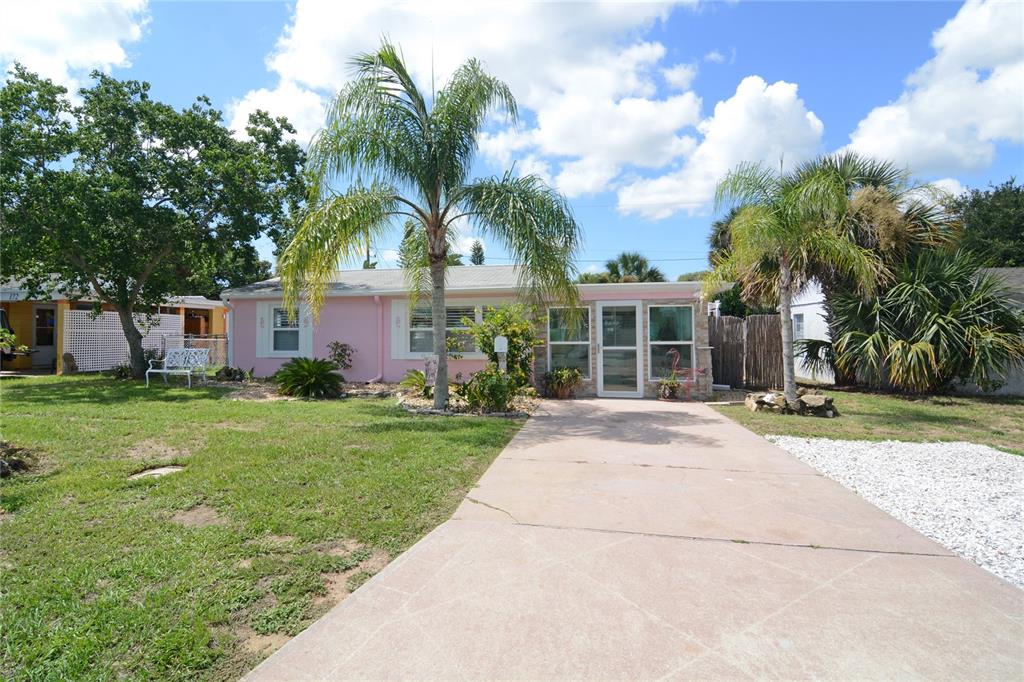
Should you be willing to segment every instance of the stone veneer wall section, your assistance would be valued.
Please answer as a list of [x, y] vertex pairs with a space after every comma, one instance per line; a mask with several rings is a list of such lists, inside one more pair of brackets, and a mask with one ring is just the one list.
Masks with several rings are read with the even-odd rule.
[[[711, 365], [711, 351], [709, 345], [709, 333], [706, 302], [696, 299], [650, 299], [642, 301], [642, 326], [640, 340], [640, 350], [643, 356], [643, 364], [644, 398], [656, 398], [658, 380], [649, 381], [648, 374], [649, 359], [648, 332], [648, 306], [653, 305], [692, 305], [694, 312], [693, 322], [694, 332], [694, 350], [696, 361], [696, 369], [706, 369], [706, 374], [697, 375], [697, 381], [690, 393], [694, 399], [711, 399], [713, 379]], [[597, 392], [597, 301], [589, 301], [584, 304], [589, 310], [591, 331], [590, 336], [590, 353], [591, 365], [590, 378], [584, 381], [577, 393], [581, 397], [595, 396]], [[537, 388], [541, 389], [541, 378], [547, 370], [547, 346], [540, 346], [535, 349], [535, 381]], [[537, 319], [536, 332], [538, 337], [547, 343], [547, 324], [546, 310]]]

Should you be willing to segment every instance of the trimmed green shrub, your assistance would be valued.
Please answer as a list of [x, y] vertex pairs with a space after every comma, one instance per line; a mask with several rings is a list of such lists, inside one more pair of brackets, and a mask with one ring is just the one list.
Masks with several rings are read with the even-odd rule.
[[544, 374], [542, 382], [547, 396], [560, 399], [570, 398], [582, 382], [583, 378], [582, 372], [578, 368], [562, 367], [547, 372]]
[[284, 395], [313, 399], [337, 398], [342, 392], [343, 378], [336, 372], [337, 366], [332, 361], [320, 359], [299, 357], [288, 361], [275, 373], [273, 380], [278, 386], [279, 392]]
[[500, 371], [495, 365], [489, 364], [486, 368], [470, 376], [470, 380], [461, 386], [460, 393], [465, 399], [470, 409], [485, 412], [508, 412], [519, 388], [517, 380], [513, 375]]

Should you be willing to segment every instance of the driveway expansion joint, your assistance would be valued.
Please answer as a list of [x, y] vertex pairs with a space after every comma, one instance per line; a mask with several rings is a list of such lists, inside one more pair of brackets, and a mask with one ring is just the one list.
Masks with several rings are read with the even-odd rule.
[[[698, 536], [651, 532], [587, 527], [583, 526], [569, 526], [524, 522], [519, 521], [506, 511], [480, 501], [466, 498], [471, 501], [507, 514], [519, 526], [557, 530], [573, 530], [600, 533], [705, 542], [712, 542], [749, 545], [785, 547], [801, 549], [818, 549], [882, 555], [914, 556], [940, 558], [959, 558], [954, 554], [872, 549], [811, 544], [807, 543], [791, 543], [702, 536]], [[470, 519], [452, 519], [459, 521], [475, 521]]]
[[510, 455], [501, 457], [507, 460], [546, 463], [575, 464], [582, 465], [599, 465], [626, 466], [644, 468], [693, 470], [770, 475], [788, 476], [823, 477], [821, 473], [815, 470], [804, 472], [768, 471], [753, 469], [748, 469], [661, 464], [651, 464], [631, 462], [614, 462], [606, 460], [595, 461], [589, 460], [545, 459]]

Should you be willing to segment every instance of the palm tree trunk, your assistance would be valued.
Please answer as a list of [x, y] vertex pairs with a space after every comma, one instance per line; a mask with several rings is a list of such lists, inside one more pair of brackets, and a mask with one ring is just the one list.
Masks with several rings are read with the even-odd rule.
[[448, 377], [446, 335], [445, 284], [445, 263], [444, 256], [438, 257], [431, 253], [430, 258], [430, 272], [432, 284], [432, 295], [431, 300], [433, 336], [433, 350], [438, 362], [434, 394], [434, 409], [444, 409], [448, 400]]
[[779, 312], [781, 320], [781, 333], [783, 360], [783, 387], [785, 399], [790, 408], [796, 410], [799, 406], [795, 376], [795, 366], [793, 332], [791, 309], [793, 292], [792, 287], [792, 274], [785, 259], [781, 259], [779, 273]]

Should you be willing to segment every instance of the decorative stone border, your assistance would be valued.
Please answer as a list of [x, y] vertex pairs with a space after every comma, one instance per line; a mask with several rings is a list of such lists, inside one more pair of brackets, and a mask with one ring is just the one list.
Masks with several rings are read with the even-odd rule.
[[481, 413], [445, 410], [417, 407], [408, 404], [405, 396], [399, 396], [396, 404], [407, 412], [413, 414], [458, 417], [489, 417], [511, 419], [521, 419], [531, 417], [530, 413], [521, 411]]

